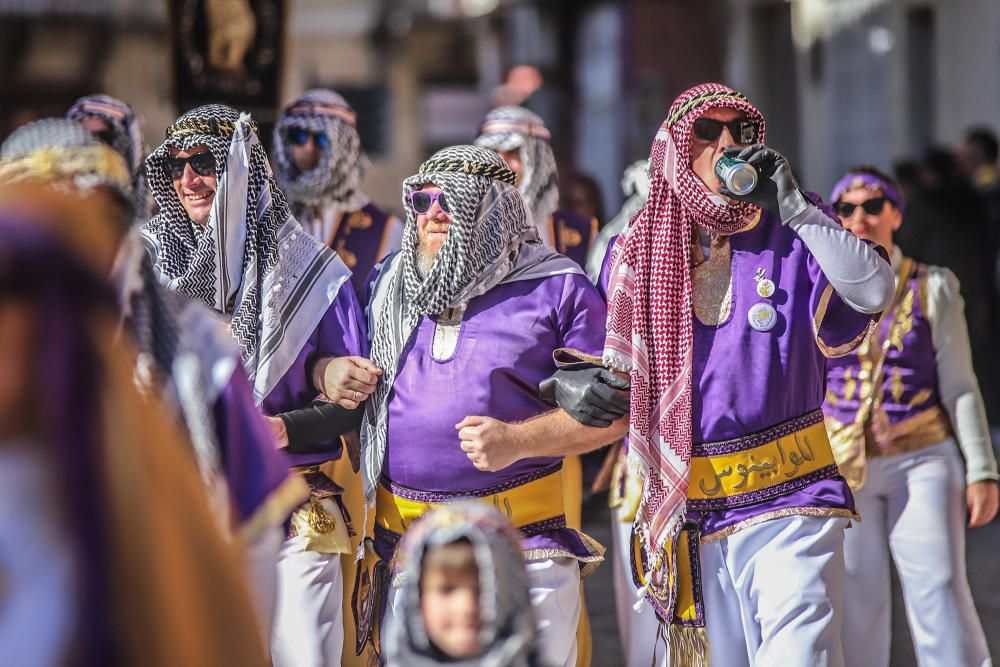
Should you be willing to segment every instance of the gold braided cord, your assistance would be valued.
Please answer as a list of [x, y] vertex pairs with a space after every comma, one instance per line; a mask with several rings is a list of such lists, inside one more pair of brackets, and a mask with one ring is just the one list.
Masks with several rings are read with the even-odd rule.
[[82, 146], [42, 148], [22, 157], [0, 161], [0, 182], [9, 183], [26, 180], [53, 181], [78, 177], [95, 176], [100, 185], [115, 185], [127, 190], [131, 185], [131, 177], [127, 166], [121, 155], [103, 143]]
[[435, 173], [460, 173], [481, 176], [506, 183], [512, 186], [516, 185], [516, 175], [507, 165], [497, 165], [461, 159], [440, 159], [436, 160], [428, 160], [421, 165], [418, 174]]
[[[179, 120], [167, 128], [166, 134], [167, 138], [191, 135], [205, 135], [229, 138], [235, 133], [236, 121], [221, 119], [195, 117]], [[249, 125], [254, 134], [258, 132], [257, 122], [250, 120]]]
[[735, 99], [739, 101], [748, 102], [748, 99], [744, 95], [734, 92], [716, 92], [712, 93], [707, 93], [693, 97], [682, 105], [672, 114], [667, 118], [666, 125], [672, 126], [690, 111], [694, 108], [703, 104], [725, 98]]

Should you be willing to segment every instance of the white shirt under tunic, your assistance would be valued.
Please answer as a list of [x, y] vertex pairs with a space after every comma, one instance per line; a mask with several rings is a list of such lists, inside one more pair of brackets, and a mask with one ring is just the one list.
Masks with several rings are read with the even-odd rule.
[[52, 476], [41, 456], [29, 447], [21, 444], [0, 443], [0, 665], [23, 667], [54, 667], [65, 663], [65, 655], [74, 627], [76, 612], [74, 598], [74, 565], [70, 541], [63, 529]]

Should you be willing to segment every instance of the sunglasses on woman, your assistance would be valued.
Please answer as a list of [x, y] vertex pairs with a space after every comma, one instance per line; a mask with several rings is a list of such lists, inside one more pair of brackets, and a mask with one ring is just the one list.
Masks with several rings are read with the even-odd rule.
[[296, 146], [302, 146], [306, 144], [311, 137], [315, 146], [321, 149], [329, 148], [330, 142], [328, 135], [323, 132], [314, 133], [302, 128], [294, 127], [289, 129], [287, 134], [289, 142]]
[[164, 170], [169, 177], [173, 180], [180, 180], [183, 176], [185, 165], [189, 164], [194, 172], [200, 176], [212, 176], [217, 174], [217, 164], [213, 154], [209, 151], [205, 151], [185, 158], [174, 156], [168, 156], [164, 162]]
[[721, 135], [723, 128], [727, 128], [735, 143], [747, 145], [756, 143], [759, 135], [759, 123], [745, 119], [739, 119], [725, 122], [709, 118], [699, 118], [694, 121], [693, 130], [696, 138], [706, 141], [716, 141]]
[[886, 197], [882, 196], [868, 199], [860, 204], [856, 204], [845, 202], [836, 202], [835, 209], [840, 216], [844, 218], [850, 218], [858, 207], [860, 206], [866, 214], [873, 215], [879, 214], [882, 210], [886, 201]]
[[410, 205], [417, 214], [424, 214], [428, 212], [433, 202], [437, 201], [440, 208], [446, 213], [451, 213], [444, 191], [436, 192], [418, 191], [414, 191], [409, 194]]

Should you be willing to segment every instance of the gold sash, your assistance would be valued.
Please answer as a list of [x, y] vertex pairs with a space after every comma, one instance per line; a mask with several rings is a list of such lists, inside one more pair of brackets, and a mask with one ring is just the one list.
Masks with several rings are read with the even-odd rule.
[[780, 495], [779, 487], [835, 464], [824, 424], [819, 422], [755, 447], [736, 452], [706, 456], [692, 455], [690, 483], [688, 492], [689, 506], [693, 509], [710, 509], [713, 504], [746, 495], [748, 500], [771, 492], [775, 495]]
[[[562, 471], [561, 467], [548, 475], [496, 493], [483, 496], [471, 497], [456, 496], [455, 500], [472, 500], [491, 504], [506, 516], [515, 527], [524, 528], [539, 523], [564, 517], [562, 498]], [[380, 484], [376, 493], [376, 525], [400, 536], [412, 522], [430, 509], [444, 503], [414, 500], [393, 494], [391, 490]]]

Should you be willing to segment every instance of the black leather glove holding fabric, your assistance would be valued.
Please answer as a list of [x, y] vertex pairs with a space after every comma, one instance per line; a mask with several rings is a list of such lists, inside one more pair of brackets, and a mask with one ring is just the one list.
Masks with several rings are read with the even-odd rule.
[[329, 442], [333, 440], [333, 447], [339, 446], [338, 437], [359, 427], [363, 416], [364, 408], [360, 406], [353, 410], [348, 410], [334, 403], [326, 401], [316, 401], [309, 407], [277, 415], [284, 421], [288, 436], [287, 452], [297, 454], [322, 453], [330, 448]]
[[801, 190], [786, 158], [781, 154], [763, 144], [754, 144], [743, 148], [734, 147], [726, 148], [723, 154], [727, 157], [742, 160], [753, 166], [758, 171], [759, 179], [757, 187], [746, 195], [735, 195], [722, 186], [719, 193], [732, 199], [754, 203], [779, 215], [782, 223], [786, 223], [812, 205]]
[[587, 426], [606, 428], [629, 412], [629, 382], [610, 371], [598, 366], [587, 366], [561, 369], [538, 385], [542, 398], [554, 401], [579, 422]]

